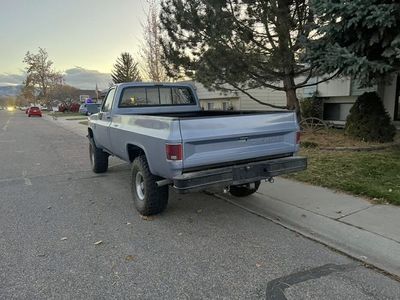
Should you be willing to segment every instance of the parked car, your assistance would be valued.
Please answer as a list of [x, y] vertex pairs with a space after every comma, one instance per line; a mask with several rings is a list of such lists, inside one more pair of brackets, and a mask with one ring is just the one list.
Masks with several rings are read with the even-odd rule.
[[101, 104], [93, 103], [84, 103], [86, 104], [82, 104], [79, 108], [79, 113], [83, 114], [84, 115], [89, 115], [94, 114], [99, 112]]
[[261, 180], [271, 180], [275, 176], [307, 169], [307, 158], [294, 156], [299, 149], [300, 132], [295, 112], [289, 111], [202, 111], [197, 95], [190, 84], [121, 83], [110, 89], [102, 105], [100, 112], [89, 117], [88, 130], [90, 160], [93, 172], [98, 173], [107, 172], [109, 154], [118, 157], [132, 164], [131, 171], [131, 184], [133, 201], [138, 211], [143, 215], [159, 214], [166, 208], [168, 201], [168, 187], [171, 186], [179, 192], [184, 193], [218, 187], [238, 197], [247, 196], [257, 191]]
[[40, 108], [36, 106], [33, 106], [29, 108], [28, 113], [28, 117], [34, 116], [38, 116], [42, 117], [42, 113]]

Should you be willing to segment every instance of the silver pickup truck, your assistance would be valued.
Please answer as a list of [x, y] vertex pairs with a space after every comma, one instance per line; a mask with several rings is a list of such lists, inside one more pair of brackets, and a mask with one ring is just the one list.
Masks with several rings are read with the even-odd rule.
[[202, 111], [194, 88], [189, 84], [122, 83], [110, 88], [99, 113], [90, 116], [88, 130], [90, 158], [92, 169], [96, 174], [107, 171], [109, 154], [131, 163], [131, 184], [133, 200], [138, 211], [143, 215], [159, 214], [166, 208], [168, 201], [168, 187], [170, 186], [183, 193], [219, 187], [238, 197], [247, 196], [257, 191], [261, 180], [270, 179], [275, 176], [307, 169], [307, 158], [295, 156], [299, 148], [299, 130], [295, 113], [288, 111]]

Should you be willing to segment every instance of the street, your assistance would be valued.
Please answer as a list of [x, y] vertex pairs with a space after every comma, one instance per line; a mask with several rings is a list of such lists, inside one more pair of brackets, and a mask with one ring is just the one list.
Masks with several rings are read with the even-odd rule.
[[109, 172], [99, 175], [92, 173], [88, 155], [88, 143], [86, 139], [43, 118], [29, 118], [22, 112], [0, 112], [0, 299], [274, 299], [400, 299], [400, 283], [393, 278], [311, 240], [213, 196], [203, 193], [180, 195], [171, 190], [169, 206], [163, 214], [143, 219], [136, 211], [131, 198], [129, 165], [115, 158], [111, 158]]

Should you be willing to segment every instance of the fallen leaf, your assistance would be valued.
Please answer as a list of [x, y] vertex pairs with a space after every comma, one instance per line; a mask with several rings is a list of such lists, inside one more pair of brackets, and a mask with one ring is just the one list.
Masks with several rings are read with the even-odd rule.
[[63, 237], [62, 236], [61, 241], [67, 240], [67, 237]]
[[129, 222], [127, 222], [126, 225], [131, 225], [131, 223]]
[[47, 209], [51, 209], [53, 207], [49, 206], [48, 205]]
[[145, 216], [141, 215], [142, 220], [151, 221], [155, 220], [154, 219], [154, 217], [150, 216]]
[[256, 267], [258, 268], [262, 266], [262, 264], [258, 263], [256, 263]]
[[196, 212], [199, 214], [202, 213], [202, 209], [198, 209]]
[[125, 261], [129, 262], [134, 260], [136, 258], [132, 255], [128, 255], [125, 257]]
[[338, 214], [341, 214], [343, 212], [340, 210], [335, 212]]
[[178, 236], [182, 236], [183, 233], [178, 233]]
[[38, 253], [37, 256], [40, 257], [45, 257], [46, 254], [44, 253]]
[[103, 243], [103, 241], [101, 240], [98, 241], [93, 244], [95, 245], [99, 245]]

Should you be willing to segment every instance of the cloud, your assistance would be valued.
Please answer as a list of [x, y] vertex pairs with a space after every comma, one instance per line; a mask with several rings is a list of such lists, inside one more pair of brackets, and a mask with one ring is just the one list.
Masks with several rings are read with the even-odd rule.
[[96, 70], [90, 70], [79, 67], [73, 67], [75, 68], [67, 69], [64, 73], [65, 83], [74, 87], [82, 89], [89, 89], [94, 90], [97, 83], [99, 90], [108, 88], [111, 81], [111, 75], [108, 73], [102, 73]]
[[[111, 78], [111, 74], [107, 73], [102, 73], [96, 70], [91, 70], [85, 69], [81, 67], [74, 67], [67, 70], [63, 72], [65, 83], [74, 87], [81, 89], [87, 89], [94, 90], [97, 82], [99, 90], [106, 89], [109, 87], [109, 83], [112, 82]], [[26, 73], [22, 72], [18, 74], [14, 74], [6, 73], [0, 74], [0, 86], [12, 86], [21, 85], [26, 77]]]
[[2, 73], [4, 74], [0, 74], [0, 86], [13, 86], [22, 84], [25, 78], [25, 74], [16, 74]]

